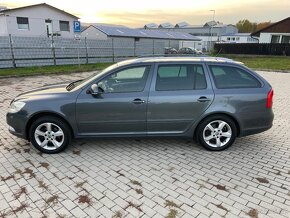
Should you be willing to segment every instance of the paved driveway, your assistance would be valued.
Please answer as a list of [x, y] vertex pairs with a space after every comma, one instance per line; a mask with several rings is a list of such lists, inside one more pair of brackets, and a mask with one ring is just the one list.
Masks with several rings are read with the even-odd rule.
[[112, 139], [76, 140], [64, 153], [53, 155], [41, 154], [28, 143], [9, 134], [5, 120], [5, 114], [11, 99], [21, 92], [46, 84], [75, 79], [89, 75], [88, 73], [58, 76], [45, 76], [5, 79], [0, 79], [0, 217], [116, 217], [210, 217], [290, 217], [290, 92], [290, 74], [267, 72], [259, 72], [273, 85], [275, 92], [274, 108], [275, 116], [274, 127], [265, 133], [238, 139], [232, 147], [225, 151], [216, 153], [206, 151], [198, 145], [186, 140], [166, 139]]

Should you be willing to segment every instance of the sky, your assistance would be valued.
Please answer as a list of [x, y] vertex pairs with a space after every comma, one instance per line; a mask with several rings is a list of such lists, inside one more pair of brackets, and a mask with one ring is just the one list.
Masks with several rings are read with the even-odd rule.
[[[270, 21], [275, 22], [290, 16], [290, 0], [202, 0], [115, 0], [46, 0], [45, 3], [66, 11], [80, 17], [80, 22], [93, 23], [105, 23], [129, 26], [130, 27], [141, 27], [148, 23], [155, 23], [159, 24], [165, 22], [169, 22], [173, 24], [180, 22], [185, 21], [193, 25], [201, 25], [208, 21], [213, 19], [213, 12], [209, 10], [215, 10], [215, 20], [228, 24], [235, 24], [242, 19], [248, 19], [253, 22], [257, 22]], [[42, 3], [45, 1], [33, 0], [0, 0], [0, 6], [6, 6], [10, 8], [19, 7], [34, 4]]]

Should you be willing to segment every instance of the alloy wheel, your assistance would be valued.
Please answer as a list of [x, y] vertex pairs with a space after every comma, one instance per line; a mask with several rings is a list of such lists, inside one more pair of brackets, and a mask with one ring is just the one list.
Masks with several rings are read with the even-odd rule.
[[64, 141], [64, 133], [62, 129], [57, 125], [53, 123], [48, 122], [40, 124], [35, 130], [34, 135], [35, 140], [38, 145], [44, 149], [49, 150], [53, 150], [57, 149], [62, 146], [62, 145]]
[[203, 138], [206, 143], [208, 146], [216, 148], [226, 146], [226, 145], [230, 140], [232, 136], [232, 130], [229, 124], [226, 122], [222, 120], [216, 120], [212, 121], [206, 125], [203, 131]]

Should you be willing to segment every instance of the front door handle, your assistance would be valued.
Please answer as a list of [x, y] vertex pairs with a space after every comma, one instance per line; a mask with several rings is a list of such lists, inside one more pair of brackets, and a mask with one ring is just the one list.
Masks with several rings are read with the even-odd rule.
[[204, 96], [202, 96], [196, 101], [203, 102], [207, 102], [211, 100], [211, 99], [208, 98]]
[[145, 103], [145, 101], [139, 98], [135, 99], [131, 102], [135, 104], [140, 104]]

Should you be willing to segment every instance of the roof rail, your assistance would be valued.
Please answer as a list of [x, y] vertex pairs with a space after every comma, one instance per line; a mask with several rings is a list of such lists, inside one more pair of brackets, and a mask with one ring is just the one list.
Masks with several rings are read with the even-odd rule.
[[209, 57], [208, 55], [202, 54], [152, 54], [150, 55], [143, 55], [137, 56], [137, 58], [141, 58], [154, 57]]

